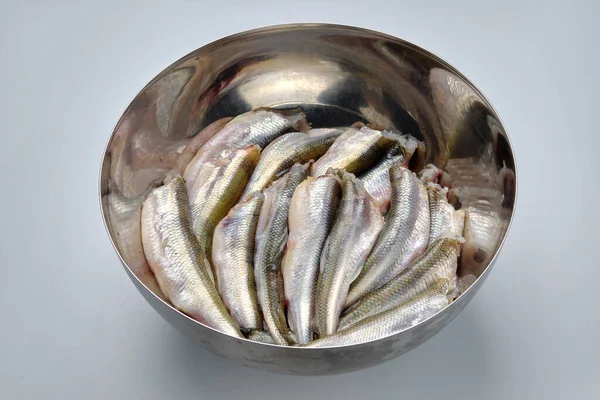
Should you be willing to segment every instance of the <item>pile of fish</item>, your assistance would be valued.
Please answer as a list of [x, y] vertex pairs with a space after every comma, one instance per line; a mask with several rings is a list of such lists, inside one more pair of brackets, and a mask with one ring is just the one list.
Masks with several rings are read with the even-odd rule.
[[[311, 129], [301, 109], [279, 110], [262, 108], [213, 123], [189, 141], [175, 169], [162, 181], [154, 183], [132, 203], [120, 197], [117, 190], [110, 190], [108, 208], [115, 239], [126, 262], [146, 286], [189, 317], [229, 335], [279, 345], [313, 347], [349, 345], [385, 337], [416, 325], [446, 307], [457, 296], [457, 261], [461, 250], [466, 214], [448, 201], [451, 176], [432, 165], [423, 165], [425, 146], [413, 137], [396, 131], [358, 122], [348, 127]], [[120, 217], [136, 214], [138, 224], [119, 225]]]

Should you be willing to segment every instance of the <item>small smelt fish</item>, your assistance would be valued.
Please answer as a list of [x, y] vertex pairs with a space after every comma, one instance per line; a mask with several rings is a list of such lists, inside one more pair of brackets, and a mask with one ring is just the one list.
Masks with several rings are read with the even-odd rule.
[[321, 258], [316, 298], [316, 313], [317, 329], [320, 336], [330, 335], [336, 332], [339, 317], [344, 305], [350, 284], [357, 276], [374, 244], [376, 239], [384, 224], [383, 217], [360, 181], [351, 174], [343, 173], [342, 178], [342, 199], [336, 215], [334, 224], [325, 244]]
[[335, 175], [323, 175], [317, 178], [309, 177], [297, 187], [292, 197], [289, 212], [289, 234], [282, 263], [285, 297], [288, 306], [287, 310], [288, 320], [291, 330], [297, 334], [299, 343], [304, 344], [313, 340], [313, 323], [315, 303], [315, 296], [321, 253], [326, 239], [333, 223], [341, 193], [340, 183]]
[[246, 147], [253, 144], [257, 145], [261, 148], [265, 148], [270, 142], [285, 133], [293, 131], [308, 131], [308, 126], [305, 116], [299, 109], [287, 110], [258, 109], [239, 115], [231, 120], [216, 134], [210, 138], [201, 146], [192, 160], [188, 163], [183, 176], [188, 185], [188, 191], [190, 191], [203, 165], [209, 162], [214, 162], [226, 152]]
[[456, 235], [462, 235], [465, 223], [465, 212], [462, 210], [455, 210], [453, 206], [447, 201], [447, 193], [448, 189], [442, 188], [439, 184], [428, 183], [427, 187], [430, 212], [430, 231], [429, 242], [432, 243], [446, 232]]
[[199, 176], [193, 191], [195, 197], [190, 198], [190, 205], [194, 232], [202, 250], [209, 258], [212, 253], [212, 245], [214, 229], [236, 203], [240, 197], [251, 174], [258, 162], [260, 155], [260, 148], [256, 145], [251, 145], [245, 148], [234, 151], [225, 158], [217, 160], [214, 166], [207, 164]]
[[417, 178], [415, 174], [401, 164], [396, 164], [390, 170], [390, 177], [392, 184], [392, 198], [386, 222], [360, 274], [351, 286], [345, 306], [347, 307], [369, 292], [381, 286], [401, 272], [418, 256], [425, 250], [429, 241], [430, 221], [430, 216], [427, 192], [426, 188]]
[[208, 272], [210, 268], [207, 258], [201, 249], [192, 230], [185, 181], [179, 176], [162, 186], [153, 190], [143, 203], [141, 219], [141, 228], [143, 248], [149, 265], [155, 275], [162, 292], [175, 307], [192, 318], [208, 326], [230, 335], [243, 338], [237, 324], [228, 313], [212, 282]]
[[263, 328], [263, 322], [256, 294], [256, 287], [254, 275], [254, 242], [260, 209], [263, 203], [264, 197], [261, 193], [257, 192], [246, 201], [240, 203], [231, 209], [226, 217], [221, 220], [214, 231], [212, 253], [212, 259], [217, 275], [219, 293], [225, 305], [232, 316], [243, 330], [254, 330]]
[[310, 130], [307, 134], [299, 132], [294, 132], [286, 134], [276, 139], [267, 146], [263, 151], [259, 162], [248, 184], [244, 193], [243, 198], [255, 191], [259, 191], [263, 189], [273, 180], [279, 175], [287, 170], [296, 163], [305, 163], [311, 160], [316, 160], [326, 152], [332, 144], [347, 128], [332, 128], [330, 129], [316, 129]]
[[339, 136], [323, 156], [316, 161], [312, 167], [311, 176], [317, 176], [325, 174], [329, 168], [340, 169], [345, 169], [347, 172], [359, 175], [369, 169], [379, 160], [386, 155], [391, 148], [398, 145], [398, 141], [395, 136], [384, 132], [383, 134], [376, 130], [371, 129], [365, 126], [359, 129], [351, 128]]
[[109, 193], [107, 196], [108, 214], [110, 222], [108, 225], [116, 245], [124, 261], [138, 279], [149, 289], [158, 296], [165, 299], [149, 266], [143, 251], [141, 232], [141, 225], [140, 221], [141, 217], [142, 203], [152, 189], [158, 186], [158, 182], [153, 182], [150, 187], [139, 195], [133, 198], [127, 198], [121, 194], [117, 187], [112, 180], [108, 183]]
[[391, 309], [367, 318], [347, 329], [339, 331], [333, 335], [324, 337], [314, 341], [302, 347], [320, 348], [324, 347], [343, 346], [367, 342], [390, 336], [398, 333], [416, 325], [434, 315], [448, 305], [447, 295], [449, 288], [449, 281], [441, 278], [425, 291], [409, 302], [395, 307]]
[[256, 233], [254, 262], [257, 291], [258, 298], [268, 330], [277, 344], [282, 345], [291, 345], [293, 341], [289, 334], [285, 317], [285, 303], [282, 272], [280, 264], [288, 236], [288, 216], [292, 195], [299, 184], [307, 177], [309, 168], [312, 162], [303, 165], [296, 164], [284, 175], [263, 191], [265, 198], [261, 209]]
[[420, 256], [403, 272], [379, 288], [372, 291], [363, 297], [346, 311], [341, 317], [338, 329], [343, 330], [366, 318], [405, 303], [416, 297], [438, 279], [444, 278], [449, 280], [451, 286], [456, 284], [457, 261], [463, 237], [458, 236], [452, 237], [448, 236], [437, 240], [431, 244], [425, 252]]
[[365, 174], [360, 177], [367, 191], [371, 196], [380, 210], [382, 214], [387, 213], [391, 201], [392, 191], [391, 183], [389, 173], [389, 169], [396, 164], [401, 164], [407, 166], [403, 155], [397, 155], [390, 158], [386, 158], [375, 167]]

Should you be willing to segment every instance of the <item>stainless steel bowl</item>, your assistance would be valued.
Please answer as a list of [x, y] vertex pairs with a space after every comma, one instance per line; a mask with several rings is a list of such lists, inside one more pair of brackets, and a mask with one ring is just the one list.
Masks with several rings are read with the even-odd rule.
[[112, 224], [106, 202], [102, 202], [103, 216], [114, 246], [133, 283], [154, 309], [176, 328], [194, 337], [211, 351], [248, 366], [280, 373], [313, 375], [338, 373], [366, 368], [396, 357], [424, 342], [452, 320], [468, 303], [482, 285], [506, 236], [514, 211], [516, 192], [515, 162], [510, 142], [498, 117], [490, 104], [475, 86], [457, 70], [436, 56], [406, 41], [381, 33], [354, 27], [322, 24], [293, 24], [267, 27], [230, 36], [193, 51], [164, 70], [137, 95], [123, 114], [109, 140], [102, 163], [100, 193], [104, 200], [110, 178], [124, 196], [133, 197], [141, 193], [152, 180], [163, 177], [174, 164], [187, 139], [215, 120], [263, 106], [274, 107], [302, 106], [313, 126], [350, 124], [358, 120], [397, 128], [424, 141], [427, 146], [426, 161], [449, 170], [455, 180], [459, 200], [469, 213], [465, 244], [460, 262], [462, 292], [458, 299], [436, 315], [406, 331], [378, 340], [351, 346], [317, 349], [286, 347], [257, 343], [228, 336], [194, 321], [163, 301], [142, 284], [125, 261], [118, 241], [111, 233]]

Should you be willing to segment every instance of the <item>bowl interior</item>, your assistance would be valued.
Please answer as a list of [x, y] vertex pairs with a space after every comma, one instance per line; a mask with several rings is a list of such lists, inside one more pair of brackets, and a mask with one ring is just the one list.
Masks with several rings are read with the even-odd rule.
[[[435, 56], [409, 43], [380, 33], [342, 26], [304, 24], [300, 25], [270, 27], [225, 38], [197, 50], [177, 61], [157, 76], [136, 96], [119, 121], [109, 141], [103, 162], [100, 185], [101, 195], [107, 194], [110, 181], [125, 198], [133, 198], [143, 192], [151, 181], [163, 177], [173, 167], [187, 140], [213, 121], [245, 112], [258, 107], [303, 107], [313, 127], [347, 125], [360, 121], [396, 128], [425, 142], [427, 148], [426, 161], [445, 169], [452, 175], [459, 200], [469, 216], [465, 232], [466, 242], [461, 256], [460, 273], [463, 292], [484, 272], [504, 239], [513, 213], [516, 190], [515, 164], [510, 144], [500, 121], [488, 101], [463, 75]], [[103, 214], [110, 232], [116, 217], [109, 218], [108, 205], [103, 203]], [[111, 232], [113, 242], [121, 254], [123, 246]]]

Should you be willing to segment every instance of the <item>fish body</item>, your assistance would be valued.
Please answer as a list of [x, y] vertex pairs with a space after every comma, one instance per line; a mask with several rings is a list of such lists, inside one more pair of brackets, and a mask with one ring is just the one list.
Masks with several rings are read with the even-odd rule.
[[253, 144], [257, 145], [261, 148], [265, 148], [270, 142], [285, 133], [293, 131], [307, 131], [308, 127], [304, 114], [298, 110], [290, 110], [286, 111], [262, 109], [257, 109], [237, 116], [230, 121], [200, 147], [193, 159], [188, 163], [183, 176], [190, 191], [203, 165], [209, 162], [214, 162], [226, 152], [246, 147]]
[[447, 201], [447, 194], [448, 190], [437, 184], [431, 183], [427, 183], [427, 188], [430, 211], [430, 229], [429, 242], [432, 243], [446, 232], [456, 235], [462, 235], [465, 223], [465, 211], [461, 210], [455, 210], [453, 206]]
[[319, 270], [319, 264], [323, 247], [332, 226], [341, 195], [341, 187], [337, 177], [330, 174], [317, 177], [309, 177], [297, 187], [292, 197], [289, 212], [289, 235], [282, 264], [285, 298], [288, 305], [287, 311], [289, 327], [297, 334], [299, 344], [304, 344], [313, 340], [313, 323], [315, 304], [315, 295]]
[[372, 316], [365, 319], [345, 330], [341, 330], [330, 336], [326, 336], [312, 342], [304, 347], [321, 348], [321, 347], [344, 346], [368, 342], [387, 337], [398, 333], [416, 325], [434, 315], [448, 305], [447, 294], [450, 282], [446, 279], [440, 279], [425, 291], [409, 302]]
[[212, 251], [213, 233], [217, 225], [237, 202], [241, 195], [251, 174], [258, 162], [260, 155], [260, 148], [256, 145], [249, 146], [229, 153], [227, 157], [217, 160], [215, 164], [206, 164], [197, 178], [197, 182], [194, 187], [193, 192], [194, 197], [190, 199], [190, 205], [194, 232], [200, 245], [201, 250], [210, 258]]
[[360, 274], [352, 284], [346, 302], [347, 307], [369, 292], [383, 285], [406, 268], [411, 262], [425, 250], [429, 241], [430, 219], [427, 191], [425, 187], [417, 178], [415, 174], [401, 164], [396, 164], [390, 170], [390, 177], [392, 184], [392, 197], [390, 207], [385, 224], [377, 239], [373, 248]]
[[398, 145], [398, 142], [393, 135], [385, 134], [365, 126], [359, 129], [351, 127], [338, 137], [325, 154], [314, 163], [310, 175], [317, 176], [325, 174], [329, 168], [339, 169], [343, 169], [350, 173], [358, 175], [367, 171], [389, 152], [392, 147]]
[[350, 285], [360, 271], [384, 224], [383, 217], [379, 209], [365, 189], [361, 181], [357, 179], [352, 174], [342, 173], [342, 198], [330, 233], [325, 244], [321, 257], [316, 299], [316, 317], [318, 333], [321, 337], [335, 333], [338, 325], [338, 320], [343, 308]]
[[365, 174], [360, 177], [367, 191], [371, 196], [383, 214], [387, 213], [391, 200], [392, 194], [392, 190], [389, 172], [390, 167], [396, 164], [402, 164], [406, 167], [406, 162], [403, 155], [399, 154], [383, 160], [376, 166]]
[[150, 290], [159, 297], [165, 299], [151, 270], [144, 254], [141, 233], [141, 216], [142, 204], [144, 200], [157, 183], [153, 183], [148, 189], [136, 197], [128, 198], [123, 195], [112, 181], [109, 181], [109, 193], [107, 196], [107, 203], [109, 222], [108, 226], [116, 245], [123, 260], [137, 278]]
[[265, 198], [260, 212], [255, 241], [254, 265], [258, 299], [261, 307], [266, 325], [276, 343], [280, 345], [288, 345], [293, 342], [289, 334], [285, 317], [285, 300], [282, 271], [280, 265], [288, 235], [288, 215], [292, 196], [296, 188], [307, 176], [311, 162], [302, 165], [297, 163], [284, 175], [263, 191]]
[[249, 199], [238, 204], [231, 209], [226, 217], [221, 220], [214, 231], [212, 251], [212, 259], [217, 276], [218, 286], [218, 291], [230, 314], [243, 330], [254, 330], [263, 328], [263, 322], [256, 294], [256, 286], [254, 276], [254, 250], [256, 229], [260, 210], [265, 196], [256, 191]]
[[305, 163], [311, 160], [315, 160], [322, 156], [329, 148], [336, 139], [344, 132], [344, 128], [330, 128], [325, 129], [317, 129], [311, 130], [307, 133], [295, 132], [288, 133], [272, 141], [263, 151], [259, 162], [245, 190], [243, 198], [255, 191], [259, 191], [263, 189], [280, 174], [286, 171], [296, 163]]
[[407, 269], [384, 285], [368, 293], [352, 306], [342, 315], [338, 329], [343, 330], [366, 318], [410, 301], [424, 291], [432, 284], [439, 279], [444, 278], [450, 280], [450, 291], [456, 283], [457, 260], [463, 240], [461, 236], [447, 237], [436, 239], [424, 253], [411, 263]]
[[202, 251], [191, 228], [191, 220], [185, 182], [181, 177], [176, 177], [166, 184], [153, 190], [144, 201], [141, 216], [141, 229], [143, 248], [149, 265], [155, 275], [162, 292], [175, 307], [192, 318], [208, 326], [233, 336], [242, 337], [239, 327], [227, 312], [210, 278], [208, 259]]

